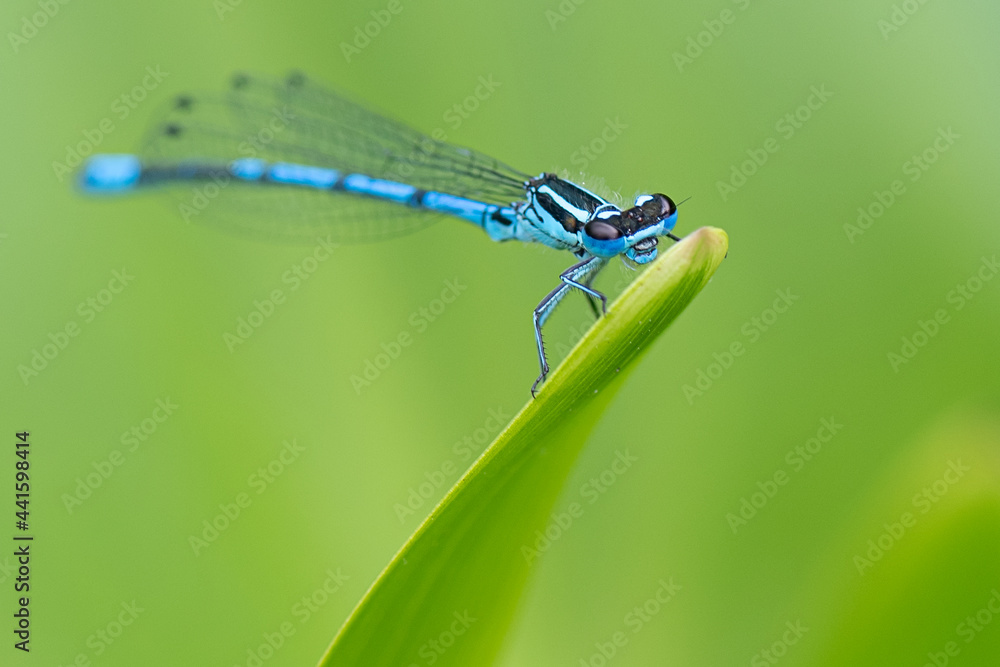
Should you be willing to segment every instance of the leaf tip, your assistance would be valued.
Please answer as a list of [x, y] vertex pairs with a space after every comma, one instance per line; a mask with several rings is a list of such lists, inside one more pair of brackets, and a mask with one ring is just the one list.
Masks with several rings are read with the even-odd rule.
[[723, 229], [712, 227], [701, 227], [684, 238], [680, 243], [689, 243], [714, 255], [716, 254], [724, 256], [728, 255], [729, 240], [728, 235]]

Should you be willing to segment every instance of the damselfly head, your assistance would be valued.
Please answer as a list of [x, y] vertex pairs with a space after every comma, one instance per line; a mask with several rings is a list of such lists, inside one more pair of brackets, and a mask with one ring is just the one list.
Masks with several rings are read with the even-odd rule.
[[582, 233], [583, 244], [587, 251], [594, 255], [608, 258], [624, 253], [627, 259], [637, 264], [646, 264], [657, 257], [658, 237], [669, 234], [675, 225], [677, 217], [677, 206], [668, 196], [661, 194], [637, 196], [634, 206], [623, 211], [612, 208], [599, 209], [583, 228]]

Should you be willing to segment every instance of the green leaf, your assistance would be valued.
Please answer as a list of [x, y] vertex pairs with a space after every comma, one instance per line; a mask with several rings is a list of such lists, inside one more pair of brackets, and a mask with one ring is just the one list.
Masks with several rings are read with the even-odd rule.
[[638, 359], [705, 286], [727, 253], [728, 237], [719, 229], [701, 228], [673, 246], [634, 281], [608, 309], [543, 385], [536, 400], [531, 400], [450, 491], [385, 568], [337, 635], [320, 665], [408, 666], [434, 663], [440, 667], [490, 664], [498, 653], [537, 555], [533, 551], [538, 531], [544, 530], [572, 465], [592, 429]]

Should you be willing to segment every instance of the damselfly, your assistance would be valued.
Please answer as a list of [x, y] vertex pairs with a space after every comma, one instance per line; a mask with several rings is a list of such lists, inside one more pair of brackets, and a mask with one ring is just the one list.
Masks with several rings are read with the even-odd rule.
[[659, 236], [678, 240], [671, 232], [677, 220], [677, 205], [664, 194], [641, 195], [625, 210], [583, 187], [547, 172], [533, 178], [483, 154], [433, 139], [296, 74], [280, 82], [238, 74], [227, 92], [200, 96], [179, 96], [150, 134], [138, 155], [113, 154], [93, 156], [84, 167], [80, 181], [85, 192], [116, 193], [181, 182], [201, 186], [180, 193], [180, 214], [187, 219], [202, 216], [209, 207], [238, 228], [290, 240], [306, 240], [333, 229], [341, 239], [370, 240], [418, 228], [437, 215], [454, 216], [481, 227], [492, 240], [536, 243], [571, 252], [578, 261], [559, 275], [560, 285], [547, 294], [533, 311], [534, 332], [541, 371], [531, 389], [533, 397], [549, 371], [541, 330], [559, 302], [573, 289], [583, 292], [598, 317], [606, 309], [606, 297], [590, 285], [598, 273], [617, 255], [634, 264], [646, 264], [656, 257]]

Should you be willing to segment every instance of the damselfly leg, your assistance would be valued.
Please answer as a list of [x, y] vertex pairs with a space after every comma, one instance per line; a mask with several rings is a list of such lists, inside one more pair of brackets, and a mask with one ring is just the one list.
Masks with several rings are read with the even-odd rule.
[[[574, 288], [581, 290], [591, 299], [599, 299], [602, 307], [602, 313], [606, 311], [606, 296], [589, 286], [594, 277], [608, 264], [609, 260], [601, 257], [591, 257], [572, 266], [561, 274], [560, 278], [563, 284], [553, 290], [538, 304], [533, 313], [533, 319], [541, 373], [533, 384], [531, 390], [532, 396], [535, 396], [538, 385], [544, 381], [550, 369], [547, 362], [542, 335], [542, 328], [550, 315], [561, 300]], [[596, 304], [592, 304], [596, 313]]]

